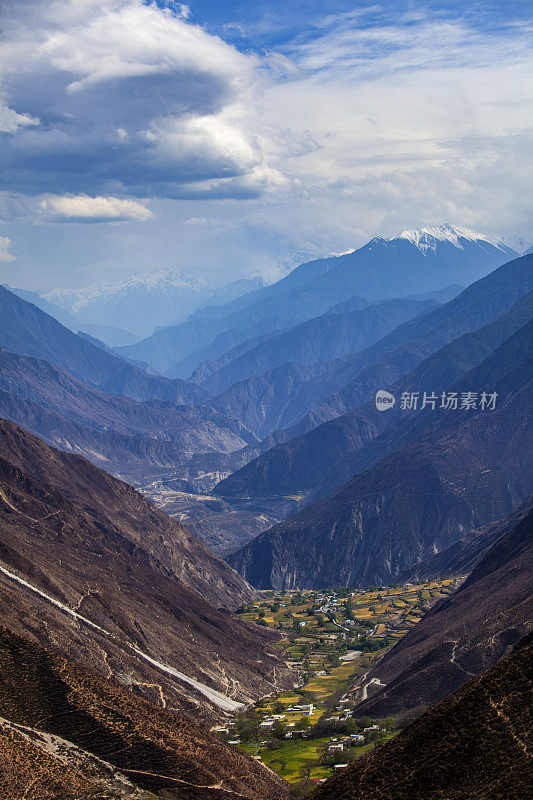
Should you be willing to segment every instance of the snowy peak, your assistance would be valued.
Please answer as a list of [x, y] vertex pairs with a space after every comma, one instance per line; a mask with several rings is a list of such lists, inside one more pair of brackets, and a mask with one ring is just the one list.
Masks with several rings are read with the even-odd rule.
[[189, 274], [175, 270], [160, 270], [146, 274], [133, 275], [117, 282], [105, 281], [100, 281], [88, 287], [73, 291], [53, 290], [44, 295], [44, 299], [57, 304], [75, 313], [86, 307], [103, 300], [108, 302], [114, 297], [119, 297], [132, 293], [145, 292], [158, 295], [173, 294], [178, 290], [201, 292], [205, 290], [207, 286], [206, 281], [196, 279]]
[[439, 243], [447, 243], [458, 249], [464, 249], [465, 245], [477, 244], [481, 246], [488, 245], [499, 250], [513, 254], [513, 250], [505, 245], [501, 238], [492, 238], [465, 227], [446, 224], [438, 227], [428, 227], [417, 229], [407, 229], [394, 238], [408, 240], [424, 254], [435, 253]]

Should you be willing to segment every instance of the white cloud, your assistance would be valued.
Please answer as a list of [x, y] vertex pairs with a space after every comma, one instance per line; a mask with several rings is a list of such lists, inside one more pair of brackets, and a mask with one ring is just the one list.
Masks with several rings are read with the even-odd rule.
[[4, 236], [0, 236], [0, 261], [4, 262], [15, 261], [15, 256], [11, 252], [12, 242], [8, 237]]
[[31, 116], [28, 114], [22, 114], [18, 113], [0, 100], [0, 133], [14, 134], [20, 127], [40, 125], [40, 120]]
[[352, 5], [350, 13], [300, 17], [274, 52], [269, 49], [284, 13], [267, 16], [264, 46], [252, 20], [229, 17], [228, 37], [239, 42], [241, 24], [258, 51], [245, 53], [195, 24], [180, 5], [169, 0], [164, 10], [142, 0], [19, 0], [5, 9], [0, 59], [7, 93], [2, 96], [15, 116], [6, 116], [11, 135], [5, 138], [7, 209], [1, 216], [24, 220], [26, 254], [33, 236], [33, 258], [40, 263], [39, 226], [31, 226], [39, 202], [61, 197], [69, 207], [77, 197], [82, 206], [99, 198], [116, 203], [137, 203], [145, 212], [124, 209], [60, 213], [50, 205], [39, 211], [42, 219], [59, 221], [142, 219], [146, 212], [143, 197], [158, 214], [150, 226], [101, 226], [92, 230], [59, 225], [45, 235], [70, 242], [71, 251], [57, 246], [48, 261], [55, 270], [59, 250], [70, 280], [73, 248], [86, 236], [88, 257], [106, 263], [102, 271], [123, 270], [127, 259], [166, 264], [177, 253], [198, 270], [240, 265], [250, 272], [282, 257], [283, 253], [304, 248], [321, 252], [351, 250], [378, 232], [387, 236], [399, 230], [449, 220], [495, 235], [501, 231], [531, 239], [533, 165], [530, 130], [533, 127], [533, 67], [524, 25], [506, 24], [507, 14], [484, 23], [483, 2], [474, 9], [445, 3], [429, 12], [427, 4], [399, 4], [410, 7], [408, 15], [398, 13], [398, 4]]
[[[264, 79], [260, 72], [260, 57], [242, 52], [190, 21], [188, 6], [169, 2], [165, 8], [139, 0], [82, 0], [76, 3], [60, 0], [44, 4], [38, 0], [31, 0], [10, 7], [0, 52], [0, 63], [10, 104], [21, 111], [5, 123], [19, 132], [5, 150], [10, 166], [10, 189], [29, 194], [127, 194], [139, 196], [180, 196], [180, 187], [196, 181], [227, 180], [252, 172], [265, 162], [256, 133], [248, 127], [249, 110]], [[39, 119], [42, 124], [29, 130]]]
[[152, 217], [152, 212], [138, 201], [108, 197], [90, 197], [85, 195], [77, 196], [52, 196], [41, 201], [40, 208], [42, 214], [48, 221], [57, 222], [97, 222], [144, 221]]

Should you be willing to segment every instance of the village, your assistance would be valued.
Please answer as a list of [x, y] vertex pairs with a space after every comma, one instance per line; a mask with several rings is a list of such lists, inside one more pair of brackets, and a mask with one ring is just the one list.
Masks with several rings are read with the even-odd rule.
[[241, 607], [238, 613], [252, 622], [281, 631], [284, 635], [278, 646], [284, 650], [288, 661], [299, 671], [300, 683], [291, 690], [263, 698], [252, 707], [213, 729], [230, 744], [240, 747], [301, 790], [302, 796], [314, 785], [322, 782], [335, 772], [342, 769], [369, 749], [394, 737], [410, 718], [392, 718], [376, 720], [356, 714], [356, 706], [381, 684], [378, 678], [365, 680], [372, 667], [438, 600], [454, 591], [462, 579], [456, 578], [413, 585], [366, 588], [360, 591], [345, 588], [320, 592], [315, 591], [261, 592], [261, 601]]

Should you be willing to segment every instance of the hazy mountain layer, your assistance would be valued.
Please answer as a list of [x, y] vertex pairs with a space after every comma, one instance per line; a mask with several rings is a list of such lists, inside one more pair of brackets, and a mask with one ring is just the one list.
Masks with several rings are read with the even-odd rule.
[[[198, 350], [207, 346], [219, 334], [233, 330], [239, 333], [242, 342], [253, 336], [293, 326], [324, 313], [334, 305], [356, 294], [373, 301], [438, 289], [453, 283], [465, 284], [475, 280], [516, 254], [510, 248], [467, 230], [444, 226], [440, 232], [436, 229], [429, 237], [420, 231], [417, 241], [402, 235], [393, 239], [375, 238], [363, 247], [344, 255], [315, 260], [301, 265], [275, 284], [260, 289], [223, 306], [208, 314], [198, 312], [181, 325], [161, 331], [139, 343], [120, 350], [127, 358], [151, 364], [156, 369], [165, 372]], [[235, 339], [232, 346], [240, 343]]]
[[[396, 392], [408, 389], [421, 392], [442, 390], [487, 354], [488, 348], [495, 347], [508, 335], [533, 314], [533, 304], [527, 296], [533, 288], [533, 258], [530, 256], [510, 262], [470, 287], [449, 303], [435, 309], [424, 316], [401, 325], [370, 348], [343, 361], [338, 368], [292, 386], [291, 397], [281, 404], [283, 417], [292, 414], [305, 403], [309, 406], [334, 385], [349, 381], [341, 390], [311, 412], [297, 425], [274, 434], [280, 443], [274, 449], [263, 454], [221, 483], [215, 491], [224, 496], [239, 496], [257, 493], [267, 494], [277, 491], [304, 491], [327, 475], [343, 458], [390, 425], [398, 416], [399, 403], [393, 411], [377, 413], [373, 404], [376, 391], [387, 387]], [[228, 414], [237, 410], [238, 403], [228, 398], [239, 388], [238, 400], [243, 406], [246, 395], [245, 384], [233, 388], [217, 399], [216, 404]], [[356, 472], [357, 468], [347, 464], [339, 479], [333, 476], [330, 491]], [[272, 386], [260, 410], [263, 417], [271, 413], [268, 403], [270, 397], [277, 398], [276, 387]], [[508, 312], [510, 317], [476, 333], [478, 329], [496, 320]], [[356, 410], [347, 414], [347, 406]], [[329, 423], [319, 429], [321, 421]]]
[[219, 394], [238, 382], [267, 372], [288, 362], [305, 366], [341, 358], [371, 345], [404, 321], [425, 313], [436, 305], [435, 301], [392, 300], [354, 311], [340, 314], [326, 314], [308, 321], [266, 340], [217, 369], [202, 382], [202, 386], [214, 394]]
[[485, 375], [490, 376], [491, 388], [499, 397], [495, 411], [463, 410], [437, 412], [434, 425], [416, 441], [400, 449], [354, 478], [332, 495], [311, 505], [288, 520], [273, 527], [228, 559], [256, 587], [325, 587], [331, 584], [360, 586], [394, 582], [399, 574], [411, 564], [460, 539], [464, 530], [478, 527], [504, 515], [532, 492], [533, 476], [527, 454], [531, 447], [529, 412], [531, 400], [531, 323], [511, 337], [486, 361], [462, 379], [464, 385], [475, 377], [474, 386]]
[[149, 374], [118, 357], [95, 346], [66, 328], [49, 315], [0, 286], [0, 346], [10, 352], [45, 360], [67, 371], [75, 377], [91, 386], [113, 394], [122, 394], [139, 400], [160, 399], [189, 404], [200, 401], [206, 397], [206, 393], [198, 387], [185, 381], [169, 379]]

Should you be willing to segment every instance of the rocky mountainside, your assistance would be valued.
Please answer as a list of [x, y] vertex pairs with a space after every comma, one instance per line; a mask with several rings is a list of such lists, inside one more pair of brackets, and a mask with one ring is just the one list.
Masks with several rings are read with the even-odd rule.
[[[418, 231], [418, 241], [413, 240], [413, 231], [392, 239], [376, 238], [357, 250], [338, 256], [332, 256], [302, 264], [277, 283], [258, 290], [218, 308], [215, 313], [208, 316], [199, 311], [181, 325], [165, 329], [138, 343], [119, 350], [123, 355], [136, 361], [146, 362], [162, 372], [172, 371], [177, 363], [204, 348], [219, 334], [232, 330], [239, 332], [240, 341], [234, 340], [232, 347], [254, 336], [290, 327], [324, 313], [333, 306], [351, 296], [358, 295], [373, 301], [438, 289], [455, 282], [465, 284], [478, 279], [492, 269], [516, 255], [510, 248], [466, 229], [444, 226], [431, 232]], [[222, 351], [209, 356], [213, 358], [223, 355]]]
[[197, 453], [226, 453], [238, 450], [258, 440], [239, 421], [226, 418], [207, 407], [200, 409], [161, 401], [139, 402], [129, 398], [111, 395], [90, 387], [46, 361], [17, 355], [0, 350], [0, 409], [2, 414], [42, 437], [49, 443], [66, 451], [84, 455], [99, 466], [110, 472], [132, 471], [150, 466], [182, 466], [186, 471]]
[[476, 677], [437, 706], [427, 712], [386, 745], [375, 749], [330, 780], [312, 796], [318, 800], [439, 800], [503, 800], [529, 797], [533, 775], [531, 760], [532, 704], [533, 644], [531, 634], [518, 644], [512, 654], [480, 676]]
[[[398, 405], [385, 413], [377, 412], [374, 401], [376, 390], [386, 388], [399, 397], [404, 390], [421, 391], [442, 391], [461, 375], [485, 357], [508, 336], [533, 315], [532, 288], [533, 258], [527, 257], [509, 263], [467, 289], [451, 302], [400, 326], [373, 346], [342, 362], [338, 368], [291, 387], [291, 397], [279, 404], [283, 419], [305, 404], [310, 405], [319, 397], [317, 390], [323, 394], [344, 375], [343, 381], [352, 371], [357, 377], [290, 429], [276, 432], [277, 446], [262, 454], [217, 486], [215, 493], [226, 496], [252, 495], [256, 492], [268, 494], [278, 491], [304, 492], [332, 474], [321, 496], [344, 482], [358, 471], [357, 466], [342, 460], [403, 416]], [[238, 403], [227, 399], [239, 389], [238, 401], [244, 405], [245, 387], [241, 384], [217, 398], [216, 405], [227, 414], [237, 410]], [[269, 395], [276, 401], [277, 395], [273, 386], [261, 406], [260, 414], [270, 420]], [[346, 413], [346, 404], [355, 411]], [[332, 473], [339, 464], [338, 474]]]
[[509, 312], [483, 327], [452, 342], [424, 361], [413, 371], [388, 388], [398, 400], [394, 408], [385, 414], [376, 411], [375, 400], [347, 415], [348, 419], [358, 419], [359, 412], [372, 413], [372, 419], [380, 418], [379, 435], [365, 442], [361, 448], [347, 453], [334, 464], [330, 464], [330, 470], [306, 498], [307, 503], [328, 495], [355, 475], [367, 469], [389, 454], [421, 437], [436, 421], [431, 407], [409, 411], [402, 410], [401, 398], [406, 393], [420, 391], [423, 405], [423, 393], [450, 391], [466, 392], [473, 384], [488, 385], [501, 374], [502, 360], [499, 350], [516, 332], [517, 337], [514, 341], [526, 357], [533, 316], [533, 293], [513, 305]]
[[386, 685], [373, 693], [375, 683], [368, 687], [369, 698], [360, 705], [361, 713], [382, 716], [436, 703], [467, 680], [497, 662], [523, 636], [533, 629], [533, 497], [519, 509], [499, 522], [495, 527], [497, 532], [505, 531], [485, 552], [467, 579], [452, 596], [434, 606], [410, 632], [396, 644], [372, 670], [364, 681], [377, 677]]
[[128, 686], [157, 699], [161, 704], [206, 714], [237, 709], [239, 704], [270, 691], [274, 681], [286, 681], [289, 674], [273, 646], [276, 636], [232, 616], [225, 608], [234, 608], [254, 596], [253, 590], [195, 536], [162, 512], [127, 485], [101, 471], [82, 458], [57, 451], [5, 420], [0, 427], [0, 503], [3, 536], [0, 546], [0, 604], [3, 623], [11, 629], [77, 659], [106, 676], [112, 674]]
[[459, 540], [438, 553], [431, 554], [428, 558], [410, 567], [399, 576], [399, 582], [418, 582], [455, 576], [467, 576], [472, 572], [479, 562], [495, 543], [499, 539], [517, 525], [529, 511], [533, 502], [530, 496], [517, 509], [498, 522], [468, 531]]
[[529, 495], [533, 488], [533, 475], [527, 454], [531, 446], [529, 411], [531, 400], [531, 337], [529, 324], [514, 334], [488, 359], [461, 380], [465, 383], [498, 393], [498, 404], [493, 412], [477, 408], [437, 411], [434, 424], [416, 441], [398, 450], [355, 477], [333, 494], [312, 504], [288, 520], [273, 527], [228, 559], [252, 584], [260, 588], [326, 587], [332, 585], [361, 586], [394, 582], [404, 569], [460, 539], [464, 531], [489, 523], [509, 512]]
[[9, 352], [45, 360], [65, 370], [88, 385], [106, 392], [128, 396], [138, 400], [159, 399], [185, 404], [200, 402], [206, 398], [206, 393], [199, 387], [182, 380], [172, 380], [155, 375], [150, 375], [139, 368], [89, 342], [66, 328], [49, 315], [0, 286], [0, 346]]
[[288, 796], [288, 786], [239, 749], [229, 746], [194, 722], [173, 710], [158, 707], [128, 690], [127, 683], [111, 676], [105, 678], [83, 668], [75, 661], [54, 653], [0, 626], [0, 792], [4, 798], [53, 798], [57, 800], [114, 800], [124, 799], [147, 800], [157, 797], [203, 800], [248, 798], [252, 800], [280, 800]]

